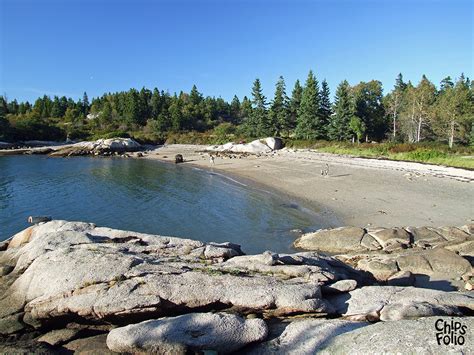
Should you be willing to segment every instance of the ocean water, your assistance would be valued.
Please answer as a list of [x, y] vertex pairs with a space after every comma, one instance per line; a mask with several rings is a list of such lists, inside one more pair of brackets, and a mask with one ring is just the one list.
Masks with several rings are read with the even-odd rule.
[[256, 253], [271, 250], [277, 252], [294, 252], [291, 245], [296, 236], [292, 229], [310, 230], [318, 228], [316, 216], [295, 204], [276, 195], [211, 171], [196, 169], [190, 166], [169, 164], [157, 161], [133, 159], [76, 157], [72, 158], [51, 158], [43, 156], [0, 156], [0, 240], [4, 240], [28, 226], [26, 221], [28, 216], [48, 216], [58, 219], [93, 222], [101, 226], [147, 233], [219, 242], [230, 241], [241, 245], [245, 253]]

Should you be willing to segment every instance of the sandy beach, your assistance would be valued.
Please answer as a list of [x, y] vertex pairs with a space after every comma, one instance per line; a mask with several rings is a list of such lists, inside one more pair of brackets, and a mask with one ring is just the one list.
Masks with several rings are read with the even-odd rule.
[[[293, 150], [285, 149], [268, 154], [231, 159], [227, 157], [217, 157], [214, 164], [210, 163], [208, 154], [201, 151], [206, 147], [197, 145], [176, 145], [161, 146], [147, 153], [146, 158], [174, 162], [175, 154], [182, 154], [186, 164], [212, 170], [245, 180], [249, 180], [296, 200], [305, 207], [319, 214], [323, 218], [328, 215], [334, 225], [373, 226], [430, 226], [461, 225], [474, 222], [474, 172], [461, 169], [406, 162], [357, 158], [328, 154], [307, 150]], [[321, 170], [329, 163], [329, 176], [321, 176]]]

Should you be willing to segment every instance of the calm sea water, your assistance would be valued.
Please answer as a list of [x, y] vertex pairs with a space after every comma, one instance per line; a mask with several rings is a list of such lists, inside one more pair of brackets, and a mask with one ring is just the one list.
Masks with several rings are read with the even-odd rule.
[[291, 244], [296, 236], [291, 229], [316, 229], [317, 217], [300, 209], [292, 203], [274, 195], [220, 175], [186, 166], [147, 160], [78, 157], [72, 158], [50, 158], [42, 156], [12, 156], [0, 158], [0, 240], [4, 240], [28, 226], [26, 220], [29, 215], [50, 216], [55, 219], [86, 221], [113, 228], [217, 242], [231, 241], [240, 244], [245, 252], [254, 253], [269, 250], [280, 252], [293, 251]]

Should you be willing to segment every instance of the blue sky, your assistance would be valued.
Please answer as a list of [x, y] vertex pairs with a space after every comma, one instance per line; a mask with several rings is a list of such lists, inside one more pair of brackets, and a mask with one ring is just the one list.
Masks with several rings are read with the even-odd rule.
[[241, 98], [250, 94], [252, 82], [257, 76], [261, 79], [265, 94], [271, 98], [278, 75], [284, 75], [289, 93], [297, 78], [304, 81], [310, 68], [320, 81], [326, 78], [333, 92], [339, 82], [345, 78], [352, 84], [373, 79], [381, 80], [386, 91], [392, 88], [396, 75], [401, 71], [407, 80], [418, 81], [423, 73], [436, 84], [446, 75], [457, 76], [462, 72], [473, 79], [473, 6], [471, 0], [398, 0], [329, 0], [325, 1], [281, 0], [200, 0], [190, 1], [98, 0], [0, 0], [1, 51], [0, 62], [0, 91], [10, 99], [33, 100], [42, 94], [71, 96], [77, 99], [86, 90], [90, 97], [131, 88], [154, 87], [172, 92], [182, 90], [189, 91], [194, 83], [203, 94], [231, 99], [235, 93]]

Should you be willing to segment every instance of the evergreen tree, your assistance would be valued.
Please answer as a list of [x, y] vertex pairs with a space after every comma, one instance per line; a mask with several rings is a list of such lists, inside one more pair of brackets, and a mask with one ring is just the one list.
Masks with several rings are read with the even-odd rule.
[[325, 139], [327, 136], [327, 129], [328, 129], [331, 118], [332, 111], [331, 106], [330, 95], [330, 91], [329, 86], [326, 80], [325, 79], [322, 81], [322, 85], [320, 95], [320, 106], [319, 113], [320, 119], [324, 127], [326, 128], [325, 133]]
[[203, 96], [198, 90], [195, 84], [193, 86], [189, 95], [190, 102], [194, 105], [197, 106], [203, 100]]
[[7, 110], [7, 101], [5, 97], [1, 96], [0, 97], [0, 140], [9, 140], [10, 132], [10, 126], [9, 122], [6, 118]]
[[151, 118], [152, 114], [151, 106], [151, 102], [152, 92], [144, 87], [140, 90], [139, 97], [139, 109], [141, 120], [143, 124], [145, 123], [147, 119]]
[[286, 93], [286, 87], [284, 79], [281, 75], [276, 85], [275, 95], [273, 100], [271, 106], [268, 116], [267, 125], [267, 131], [263, 133], [267, 133], [273, 135], [279, 135], [282, 130], [288, 131], [290, 124], [289, 119], [290, 115], [289, 108], [289, 100]]
[[182, 100], [175, 95], [172, 99], [168, 110], [169, 114], [170, 122], [170, 129], [175, 132], [177, 132], [183, 129], [184, 125], [184, 117], [182, 111]]
[[348, 82], [345, 80], [340, 83], [336, 91], [334, 106], [333, 112], [334, 111], [328, 131], [329, 138], [333, 140], [347, 140], [351, 138], [351, 130], [349, 126], [349, 122], [355, 115], [355, 111], [353, 101], [350, 95], [350, 87]]
[[295, 131], [296, 138], [304, 139], [319, 139], [325, 137], [326, 129], [320, 115], [320, 94], [318, 81], [311, 70], [308, 75], [302, 95], [300, 107], [298, 112], [297, 125]]
[[12, 101], [8, 103], [8, 113], [15, 115], [18, 114], [19, 106], [19, 105], [16, 99], [13, 99]]
[[83, 93], [82, 106], [82, 112], [85, 117], [89, 112], [90, 108], [90, 105], [87, 93], [85, 92]]
[[404, 90], [406, 89], [407, 85], [403, 80], [403, 75], [400, 73], [399, 73], [396, 79], [395, 86], [395, 90], [405, 91]]
[[252, 109], [251, 114], [247, 123], [247, 131], [250, 136], [256, 137], [263, 133], [264, 135], [268, 128], [267, 125], [267, 119], [266, 98], [263, 94], [260, 81], [258, 77], [254, 82], [252, 90]]
[[241, 120], [245, 123], [251, 118], [253, 109], [252, 108], [252, 104], [250, 99], [246, 96], [244, 96], [240, 108], [240, 114]]
[[446, 76], [440, 83], [440, 90], [441, 92], [446, 91], [446, 90], [454, 87], [454, 84], [450, 76]]
[[163, 100], [158, 89], [154, 88], [150, 101], [151, 111], [151, 116], [155, 119], [157, 119], [163, 108]]
[[51, 110], [51, 117], [58, 118], [63, 117], [65, 112], [63, 112], [61, 108], [61, 104], [58, 96], [54, 96], [53, 102]]
[[240, 101], [236, 95], [234, 95], [230, 105], [230, 112], [231, 118], [233, 123], [236, 124], [240, 123], [241, 115], [241, 106]]
[[292, 95], [289, 106], [290, 112], [289, 129], [294, 129], [296, 126], [297, 119], [302, 97], [303, 89], [303, 88], [300, 84], [299, 80], [296, 80], [292, 93]]
[[109, 101], [110, 100], [105, 100], [104, 104], [103, 105], [102, 110], [99, 115], [99, 121], [102, 127], [106, 127], [112, 123], [112, 107]]

